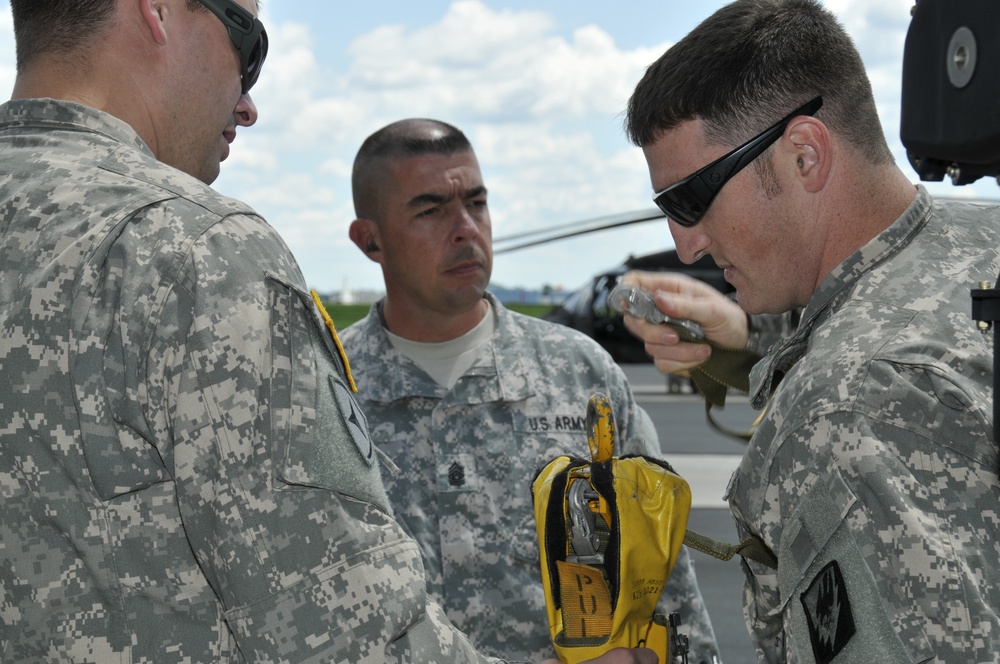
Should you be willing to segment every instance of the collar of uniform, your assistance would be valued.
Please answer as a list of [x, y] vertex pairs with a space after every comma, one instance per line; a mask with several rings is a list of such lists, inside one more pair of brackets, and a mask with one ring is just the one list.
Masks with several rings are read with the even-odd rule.
[[344, 332], [344, 339], [359, 392], [365, 399], [381, 403], [387, 403], [406, 397], [417, 397], [440, 398], [446, 391], [411, 360], [394, 348], [388, 338], [380, 316], [380, 301], [372, 305], [367, 316]]
[[151, 156], [155, 157], [150, 149], [129, 124], [106, 112], [78, 103], [47, 98], [45, 99], [15, 99], [0, 105], [0, 129], [37, 126], [62, 126], [101, 134], [117, 142], [136, 147]]
[[901, 251], [928, 222], [933, 202], [925, 188], [918, 184], [916, 196], [904, 213], [885, 230], [847, 258], [826, 276], [807, 304], [796, 332], [774, 346], [766, 358], [757, 364], [751, 373], [751, 403], [758, 409], [764, 406], [784, 376], [807, 351], [810, 336], [818, 323], [825, 319], [845, 301], [860, 278]]
[[[525, 351], [525, 346], [521, 340], [525, 333], [524, 327], [518, 323], [514, 314], [503, 306], [492, 293], [487, 292], [485, 296], [497, 318], [493, 341], [490, 347], [493, 355], [492, 359], [496, 370], [499, 393], [496, 400], [511, 402], [527, 399], [535, 393], [533, 377], [537, 376], [539, 369], [537, 365], [538, 357]], [[469, 373], [476, 369], [475, 364]]]
[[[470, 404], [500, 401], [517, 401], [531, 396], [534, 392], [528, 380], [533, 371], [523, 353], [518, 352], [517, 340], [521, 333], [512, 316], [493, 295], [487, 292], [485, 296], [497, 318], [496, 325], [492, 341], [484, 347], [474, 363], [450, 391], [435, 381], [411, 360], [395, 349], [387, 337], [379, 313], [379, 303], [374, 304], [365, 319], [358, 323], [363, 341], [359, 348], [349, 353], [358, 388], [365, 398], [376, 402], [387, 403], [406, 398], [423, 397]], [[385, 367], [392, 367], [392, 371], [385, 371]]]

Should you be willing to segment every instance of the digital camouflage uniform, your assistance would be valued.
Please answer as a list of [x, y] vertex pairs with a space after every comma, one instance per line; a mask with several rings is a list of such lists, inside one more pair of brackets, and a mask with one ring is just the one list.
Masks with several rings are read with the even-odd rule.
[[748, 317], [748, 338], [746, 349], [761, 357], [766, 356], [773, 344], [790, 335], [797, 327], [801, 313], [801, 308], [782, 314], [759, 314]]
[[322, 327], [294, 260], [277, 234], [250, 208], [157, 161], [129, 126], [108, 115], [76, 104], [30, 99], [0, 106], [0, 553], [0, 659], [12, 662], [60, 661], [114, 663], [325, 662], [484, 662], [426, 596], [419, 548], [394, 522], [379, 477], [379, 468], [329, 333]]
[[1000, 652], [1000, 467], [992, 420], [992, 335], [984, 338], [971, 318], [970, 290], [983, 280], [994, 281], [1000, 269], [1000, 210], [992, 206], [936, 205], [921, 187], [914, 203], [895, 223], [827, 275], [804, 311], [797, 332], [778, 345], [753, 371], [753, 404], [761, 408], [774, 388], [765, 416], [731, 482], [728, 495], [741, 535], [759, 534], [778, 556], [778, 572], [746, 561], [745, 613], [762, 662], [996, 662]]
[[[660, 457], [659, 443], [650, 417], [637, 405], [622, 371], [596, 342], [574, 330], [507, 310], [489, 293], [487, 297], [497, 318], [493, 338], [449, 391], [392, 346], [384, 331], [376, 303], [366, 318], [347, 328], [342, 334], [373, 440], [400, 468], [398, 475], [385, 477], [386, 487], [399, 520], [421, 545], [430, 594], [443, 605], [449, 617], [483, 651], [537, 660], [555, 656], [548, 630], [530, 488], [535, 472], [545, 463], [562, 454], [589, 458], [585, 419], [587, 402], [593, 392], [605, 392], [613, 403], [620, 447], [616, 453], [650, 453]], [[661, 610], [679, 611], [692, 644], [692, 662], [708, 661], [716, 652], [715, 639], [686, 549], [682, 553], [663, 595]]]

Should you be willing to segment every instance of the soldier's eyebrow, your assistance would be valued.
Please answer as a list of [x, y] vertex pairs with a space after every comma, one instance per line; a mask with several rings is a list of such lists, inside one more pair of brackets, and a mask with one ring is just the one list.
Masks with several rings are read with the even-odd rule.
[[424, 193], [413, 197], [407, 202], [407, 206], [412, 208], [421, 207], [428, 205], [442, 205], [447, 203], [454, 199], [454, 194], [445, 195], [430, 193]]
[[[445, 195], [433, 193], [423, 193], [415, 196], [407, 202], [407, 207], [414, 208], [429, 205], [443, 205], [449, 203], [455, 198], [455, 194], [449, 194]], [[483, 185], [479, 185], [468, 189], [462, 193], [462, 199], [466, 200], [478, 197], [487, 194], [487, 188]]]
[[487, 194], [487, 188], [483, 185], [479, 185], [469, 189], [465, 191], [463, 195], [463, 199], [467, 199], [476, 198]]

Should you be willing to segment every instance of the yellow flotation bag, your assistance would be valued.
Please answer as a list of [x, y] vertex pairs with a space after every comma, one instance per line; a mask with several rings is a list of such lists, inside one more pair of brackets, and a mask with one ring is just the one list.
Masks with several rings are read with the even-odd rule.
[[689, 485], [665, 461], [643, 456], [614, 457], [616, 431], [611, 403], [604, 394], [594, 394], [587, 405], [587, 426], [591, 460], [559, 456], [539, 471], [531, 485], [541, 557], [541, 570], [551, 636], [559, 658], [569, 664], [589, 659], [615, 647], [647, 647], [656, 650], [662, 662], [673, 662], [686, 651], [686, 640], [676, 634], [674, 619], [655, 614], [656, 605], [683, 544], [691, 502]]

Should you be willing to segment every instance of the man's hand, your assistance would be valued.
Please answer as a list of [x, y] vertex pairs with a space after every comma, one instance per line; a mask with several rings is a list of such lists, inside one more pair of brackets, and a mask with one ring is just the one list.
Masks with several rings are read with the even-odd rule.
[[[748, 332], [746, 315], [737, 304], [712, 287], [699, 280], [677, 273], [631, 271], [624, 275], [622, 283], [640, 287], [652, 293], [657, 307], [669, 317], [693, 320], [702, 326], [707, 338], [720, 347], [741, 349], [746, 347]], [[705, 344], [681, 342], [678, 333], [668, 325], [653, 324], [626, 314], [624, 323], [631, 333], [645, 342], [645, 349], [661, 372], [674, 375], [689, 376], [690, 370], [702, 364], [711, 355], [711, 348]]]
[[[657, 655], [653, 650], [642, 648], [635, 649], [615, 648], [594, 659], [587, 660], [579, 664], [658, 664], [659, 660]], [[562, 664], [556, 659], [544, 660], [543, 664]]]

